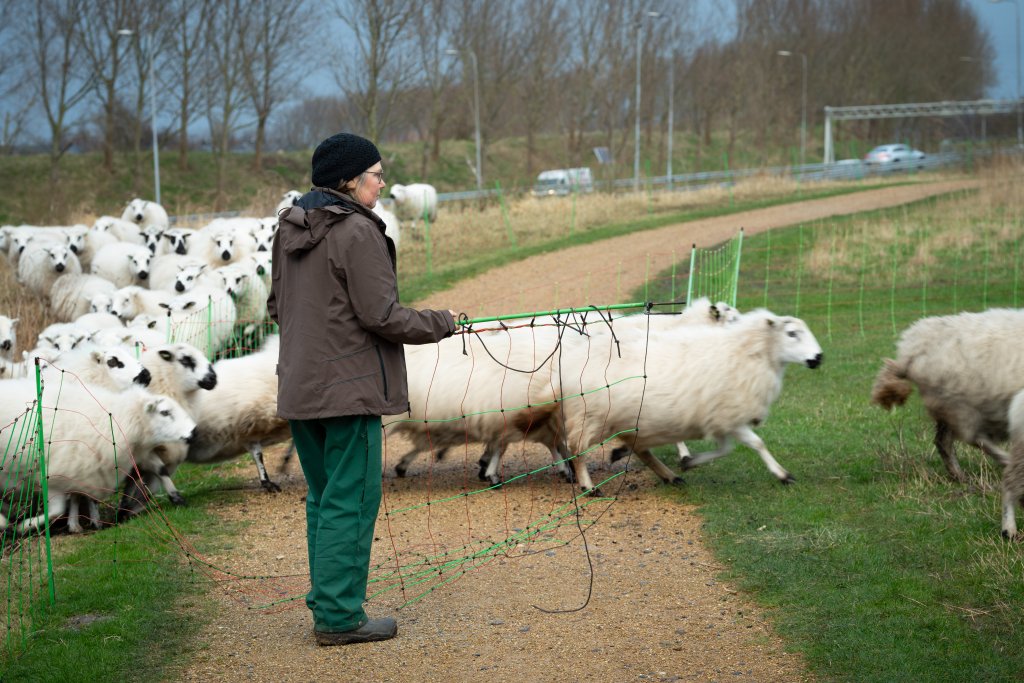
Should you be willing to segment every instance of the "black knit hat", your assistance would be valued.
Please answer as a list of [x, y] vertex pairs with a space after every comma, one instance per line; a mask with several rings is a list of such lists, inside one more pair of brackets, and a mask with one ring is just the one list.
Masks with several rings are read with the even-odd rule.
[[352, 180], [381, 160], [381, 156], [376, 146], [368, 139], [350, 133], [339, 133], [324, 140], [317, 146], [312, 157], [312, 181], [314, 186], [320, 187], [337, 188], [342, 181]]

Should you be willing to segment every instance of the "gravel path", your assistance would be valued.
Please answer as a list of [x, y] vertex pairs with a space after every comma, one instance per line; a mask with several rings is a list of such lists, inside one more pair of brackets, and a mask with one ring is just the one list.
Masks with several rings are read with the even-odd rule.
[[[400, 637], [388, 642], [340, 648], [317, 648], [312, 638], [310, 617], [300, 599], [269, 610], [257, 606], [305, 591], [304, 484], [296, 462], [279, 480], [285, 490], [279, 495], [265, 495], [253, 479], [240, 504], [221, 504], [218, 515], [249, 524], [222, 554], [209, 560], [235, 574], [282, 577], [274, 580], [228, 581], [209, 593], [219, 607], [180, 678], [190, 681], [474, 681], [811, 681], [800, 654], [788, 652], [760, 607], [717, 578], [722, 569], [702, 543], [702, 522], [694, 508], [664, 500], [651, 473], [639, 467], [602, 488], [616, 499], [592, 501], [579, 515], [525, 543], [502, 544], [517, 530], [564, 510], [571, 497], [566, 485], [543, 473], [500, 489], [437, 504], [476, 486], [477, 449], [469, 447], [435, 464], [421, 457], [405, 480], [393, 478], [393, 464], [406, 447], [392, 436], [385, 447], [385, 508], [394, 512], [379, 521], [373, 559], [384, 566], [370, 576], [383, 579], [389, 568], [421, 556], [501, 544], [501, 551], [483, 554], [477, 566], [404, 607], [423, 591], [410, 583], [371, 600], [370, 614], [398, 613]], [[949, 181], [868, 191], [665, 227], [535, 257], [502, 267], [418, 303], [423, 306], [457, 309], [476, 316], [618, 301], [653, 274], [694, 245], [709, 246], [732, 237], [740, 226], [748, 233], [903, 203], [971, 186], [969, 181]], [[529, 447], [506, 458], [507, 472], [525, 472], [545, 464], [547, 452]], [[283, 448], [268, 449], [269, 468], [279, 467]], [[602, 478], [615, 472], [594, 456], [592, 464]], [[435, 504], [396, 513], [429, 500]]]

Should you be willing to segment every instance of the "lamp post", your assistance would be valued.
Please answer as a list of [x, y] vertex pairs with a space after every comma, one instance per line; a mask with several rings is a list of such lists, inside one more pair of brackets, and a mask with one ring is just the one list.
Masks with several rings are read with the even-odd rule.
[[991, 3], [997, 4], [1003, 2], [1013, 2], [1015, 9], [1016, 27], [1016, 88], [1017, 132], [1017, 136], [1018, 146], [1024, 146], [1024, 125], [1022, 125], [1021, 88], [1021, 48], [1020, 25], [1020, 9], [1019, 0], [990, 0]]
[[[635, 95], [635, 134], [634, 157], [634, 191], [639, 193], [640, 183], [640, 118], [641, 96], [641, 66], [642, 46], [643, 16], [636, 22], [636, 72]], [[644, 14], [649, 17], [658, 17], [661, 13], [654, 11], [648, 11]]]
[[[159, 152], [156, 125], [156, 105], [154, 71], [154, 51], [151, 44], [151, 36], [145, 35], [145, 41], [141, 45], [143, 52], [147, 55], [151, 121], [151, 133], [154, 171], [154, 191], [156, 204], [161, 204], [161, 189], [159, 169]], [[134, 31], [130, 29], [119, 29], [117, 35], [130, 36], [134, 35]]]
[[800, 163], [801, 167], [805, 164], [806, 142], [806, 121], [807, 99], [807, 59], [805, 54], [801, 53], [796, 53], [786, 50], [781, 50], [777, 51], [778, 56], [789, 57], [795, 55], [801, 56], [802, 62], [802, 107], [801, 130], [801, 142]]
[[[474, 75], [474, 108], [475, 130], [475, 173], [477, 190], [481, 192], [483, 183], [482, 176], [481, 139], [480, 116], [479, 89], [479, 75], [477, 57], [474, 50], [468, 48], [464, 50], [471, 57]], [[454, 49], [447, 49], [445, 54], [456, 55], [460, 54], [460, 50]]]

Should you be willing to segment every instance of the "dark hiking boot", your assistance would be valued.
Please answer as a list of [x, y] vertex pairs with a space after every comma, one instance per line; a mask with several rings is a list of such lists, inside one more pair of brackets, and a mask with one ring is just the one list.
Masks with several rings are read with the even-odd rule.
[[321, 646], [329, 646], [380, 641], [390, 639], [397, 635], [397, 624], [395, 619], [388, 617], [383, 618], [369, 619], [367, 623], [357, 629], [339, 632], [319, 631], [314, 631], [317, 644]]

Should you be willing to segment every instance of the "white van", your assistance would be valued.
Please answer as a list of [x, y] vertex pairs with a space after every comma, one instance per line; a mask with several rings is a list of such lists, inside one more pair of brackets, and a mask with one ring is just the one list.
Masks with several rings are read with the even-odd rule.
[[559, 169], [542, 171], [538, 176], [532, 194], [537, 197], [554, 196], [565, 196], [573, 192], [593, 192], [593, 180], [590, 168], [586, 167], [581, 168]]

